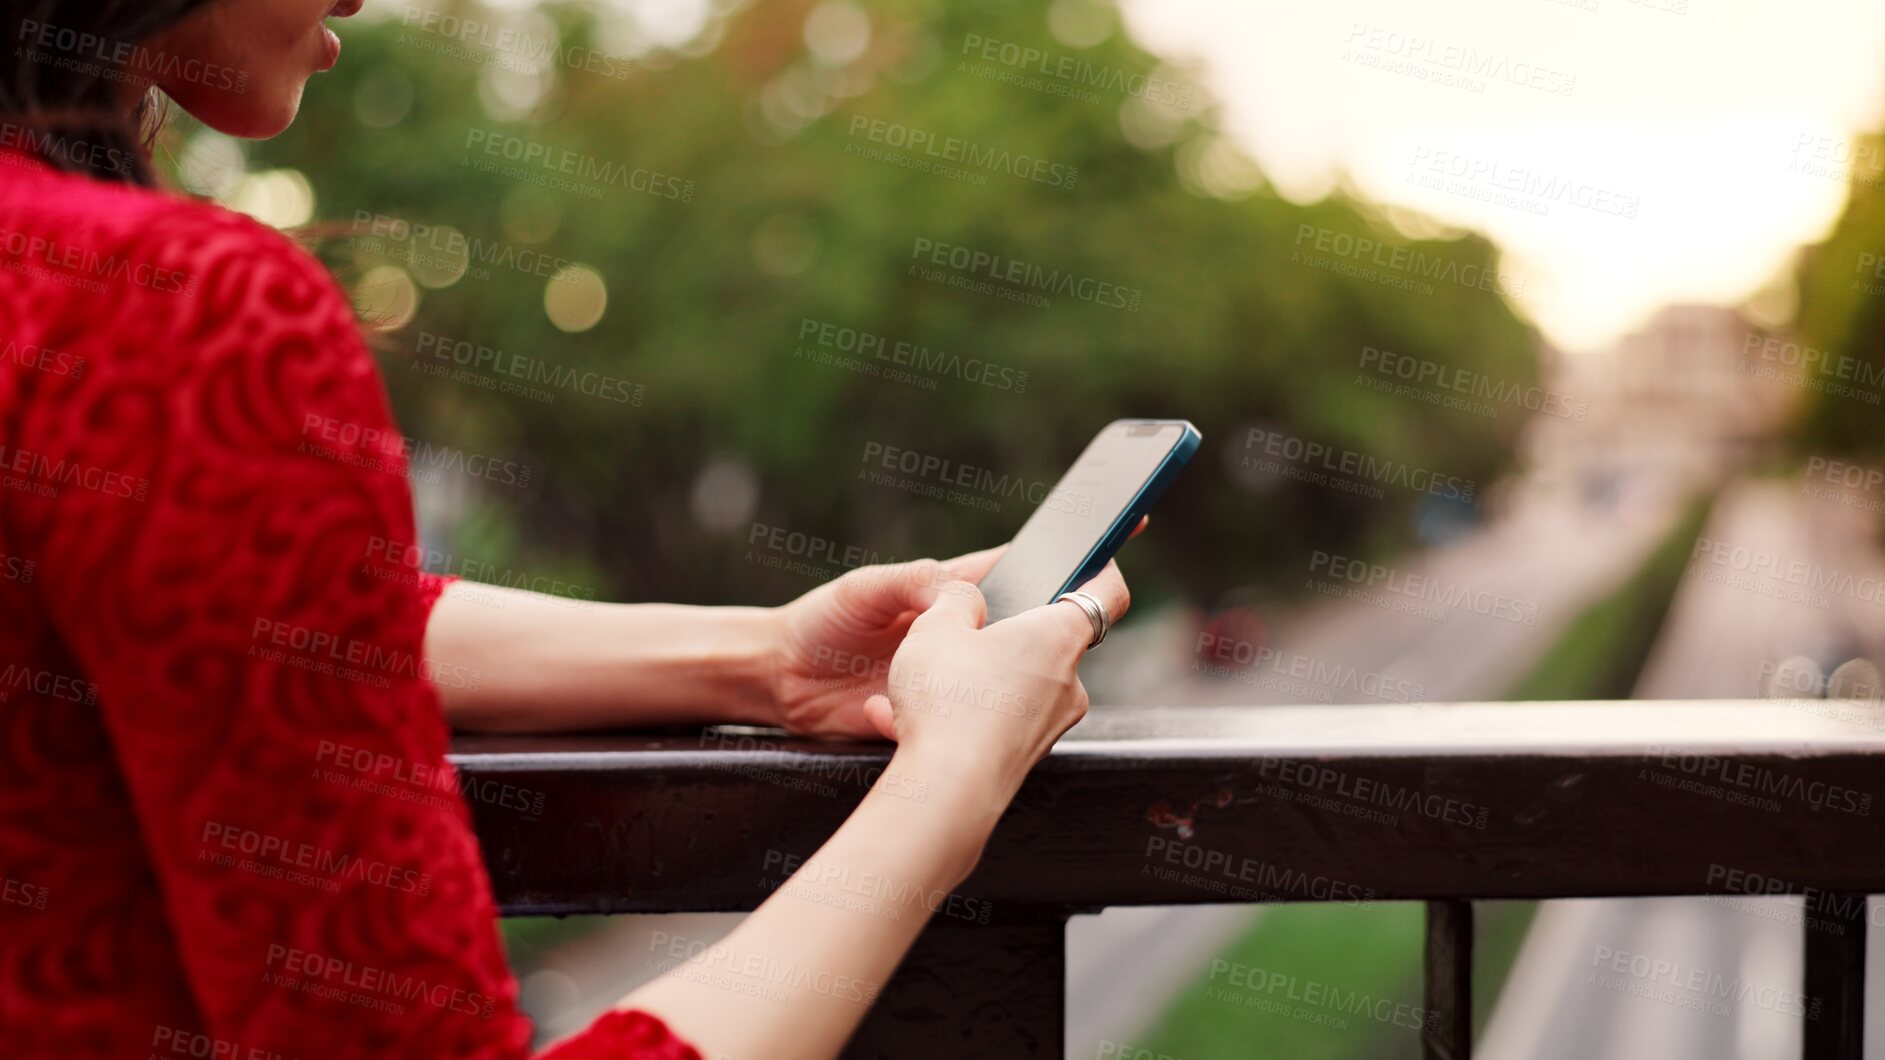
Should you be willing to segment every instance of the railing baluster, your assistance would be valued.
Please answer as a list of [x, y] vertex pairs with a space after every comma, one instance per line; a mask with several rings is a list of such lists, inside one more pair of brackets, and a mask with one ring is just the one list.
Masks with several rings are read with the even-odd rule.
[[987, 1057], [1017, 1060], [1062, 1060], [1064, 1053], [1066, 912], [1058, 909], [1030, 910], [1003, 909], [991, 925], [942, 915], [931, 920], [842, 1054], [843, 1060], [958, 1060]]
[[1427, 1013], [1423, 1026], [1422, 1041], [1424, 1060], [1470, 1060], [1472, 1035], [1471, 978], [1474, 932], [1472, 902], [1464, 900], [1442, 900], [1426, 902], [1425, 980], [1425, 1006]]
[[1806, 907], [1804, 992], [1808, 1009], [1803, 1025], [1803, 1055], [1806, 1060], [1861, 1060], [1863, 1043], [1867, 917], [1867, 897], [1863, 894], [1833, 893], [1809, 898]]

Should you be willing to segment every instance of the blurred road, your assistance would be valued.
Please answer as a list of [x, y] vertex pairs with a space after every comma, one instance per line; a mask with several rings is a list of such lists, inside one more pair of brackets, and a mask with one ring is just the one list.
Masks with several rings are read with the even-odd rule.
[[[1433, 701], [1498, 699], [1532, 666], [1586, 607], [1631, 576], [1679, 517], [1686, 494], [1658, 475], [1627, 476], [1613, 491], [1535, 490], [1516, 500], [1505, 516], [1446, 546], [1369, 572], [1348, 571], [1362, 585], [1329, 575], [1330, 564], [1305, 557], [1304, 577], [1359, 594], [1330, 598], [1285, 622], [1276, 644], [1222, 648], [1252, 662], [1220, 673], [1194, 670], [1198, 635], [1178, 622], [1144, 623], [1131, 631], [1132, 650], [1117, 653], [1133, 669], [1109, 668], [1089, 681], [1097, 701], [1176, 705], [1351, 703], [1382, 699]], [[1075, 919], [1069, 932], [1067, 1057], [1088, 1060], [1101, 1054], [1101, 1042], [1132, 1043], [1219, 951], [1264, 913], [1260, 906], [1187, 906], [1119, 909]]]
[[[1786, 1060], [1800, 1056], [1801, 906], [1797, 898], [1714, 898], [1551, 902], [1542, 907], [1477, 1052], [1487, 1060], [1612, 1060], [1619, 1057], [1653, 1057], [1662, 1060]], [[1774, 557], [1781, 570], [1798, 561], [1830, 574], [1870, 571], [1870, 522], [1858, 509], [1810, 495], [1799, 481], [1742, 481], [1724, 492], [1689, 566], [1661, 638], [1635, 692], [1636, 698], [1748, 698], [1767, 695], [1776, 672], [1818, 676], [1857, 652], [1853, 609], [1878, 610], [1852, 593], [1809, 591], [1754, 569], [1761, 556]], [[1616, 953], [1643, 955], [1709, 981], [1736, 985], [1728, 996], [1647, 981], [1613, 970]], [[1827, 707], [1809, 687], [1797, 694], [1804, 710]], [[1885, 1046], [1875, 1034], [1866, 1056], [1885, 1057]], [[1761, 828], [1761, 810], [1748, 808], [1748, 828]], [[1873, 960], [1870, 975], [1876, 993], [1883, 967]]]
[[[1088, 679], [1098, 701], [1189, 705], [1368, 701], [1354, 675], [1376, 675], [1418, 691], [1406, 698], [1426, 700], [1496, 698], [1542, 654], [1583, 607], [1631, 574], [1680, 513], [1680, 492], [1647, 481], [1593, 504], [1580, 491], [1539, 491], [1513, 504], [1510, 514], [1446, 546], [1400, 562], [1390, 574], [1396, 586], [1418, 577], [1460, 599], [1426, 617], [1380, 606], [1435, 607], [1382, 589], [1383, 577], [1369, 600], [1330, 598], [1285, 623], [1286, 634], [1251, 666], [1216, 676], [1194, 671], [1195, 635], [1180, 616], [1143, 616], [1114, 635]], [[1093, 1058], [1103, 1041], [1130, 1042], [1217, 953], [1261, 914], [1260, 907], [1235, 905], [1118, 909], [1074, 920], [1068, 935], [1068, 1057]], [[523, 1000], [546, 1040], [574, 1030], [658, 971], [659, 933], [710, 941], [732, 928], [738, 916], [600, 918], [592, 931], [520, 969]], [[1323, 681], [1292, 676], [1312, 668], [1304, 659], [1320, 664]], [[1511, 621], [1510, 616], [1535, 614], [1535, 621]]]

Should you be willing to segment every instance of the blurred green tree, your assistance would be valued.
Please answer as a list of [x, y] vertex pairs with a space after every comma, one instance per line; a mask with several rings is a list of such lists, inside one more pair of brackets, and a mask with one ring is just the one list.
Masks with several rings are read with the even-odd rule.
[[[1281, 199], [1228, 144], [1193, 73], [1164, 66], [1129, 41], [1109, 5], [890, 0], [872, 6], [780, 0], [748, 7], [718, 5], [699, 39], [674, 51], [646, 47], [616, 16], [570, 5], [506, 14], [469, 6], [395, 8], [392, 19], [351, 29], [340, 68], [316, 81], [291, 132], [251, 149], [249, 167], [294, 167], [312, 183], [320, 219], [357, 225], [322, 251], [349, 282], [389, 264], [419, 278], [417, 315], [380, 344], [401, 426], [417, 438], [530, 463], [530, 488], [472, 491], [442, 545], [454, 554], [593, 586], [603, 598], [776, 603], [810, 587], [804, 574], [747, 561], [758, 553], [837, 569], [861, 559], [951, 554], [1005, 540], [1027, 515], [1029, 486], [1049, 483], [1100, 425], [1117, 416], [1184, 416], [1201, 427], [1207, 445], [1128, 557], [1142, 601], [1175, 594], [1206, 603], [1234, 585], [1294, 590], [1312, 548], [1366, 555], [1407, 545], [1427, 497], [1391, 482], [1377, 499], [1245, 468], [1252, 425], [1486, 487], [1507, 465], [1522, 409], [1478, 416], [1371, 389], [1357, 381], [1361, 349], [1373, 346], [1527, 387], [1537, 377], [1537, 336], [1480, 277], [1497, 271], [1495, 250], [1481, 238], [1407, 239], [1371, 205], [1340, 195], [1306, 206]], [[496, 370], [439, 378], [440, 348], [462, 342], [643, 388], [639, 404], [555, 389], [549, 402], [494, 390]], [[545, 316], [546, 280], [533, 254], [595, 270], [608, 305], [594, 327], [564, 335]], [[1005, 281], [934, 260], [940, 246], [1039, 270]], [[871, 478], [890, 447], [949, 461], [951, 471]], [[770, 526], [833, 542], [816, 556], [748, 548]], [[883, 356], [839, 350], [838, 328], [883, 339]], [[924, 496], [967, 475], [966, 500]], [[403, 242], [387, 217], [435, 227]], [[590, 305], [582, 283], [564, 285], [577, 317]], [[897, 364], [914, 347], [932, 363]]]
[[[1885, 268], [1885, 146], [1885, 137], [1873, 135], [1842, 146], [1850, 149], [1850, 161], [1818, 160], [1808, 151], [1794, 164], [1808, 175], [1837, 175], [1845, 179], [1851, 196], [1831, 233], [1820, 245], [1804, 250], [1794, 277], [1799, 298], [1793, 339], [1816, 353], [1809, 364], [1807, 350], [1752, 353], [1776, 362], [1780, 370], [1793, 372], [1809, 385], [1794, 435], [1799, 448], [1818, 454], [1885, 465], [1885, 438], [1879, 430], [1881, 410], [1875, 396], [1885, 389]], [[1840, 392], [1845, 386], [1859, 393]]]

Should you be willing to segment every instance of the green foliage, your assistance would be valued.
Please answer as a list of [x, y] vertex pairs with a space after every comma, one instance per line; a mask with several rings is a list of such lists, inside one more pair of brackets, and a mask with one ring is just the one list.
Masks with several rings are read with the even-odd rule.
[[[1336, 904], [1272, 906], [1179, 997], [1144, 1042], [1132, 1043], [1158, 1056], [1201, 1057], [1222, 1055], [1228, 1043], [1246, 1043], [1246, 1055], [1307, 1060], [1354, 1060], [1365, 1056], [1416, 1055], [1421, 1011], [1420, 972], [1423, 943], [1423, 907], [1418, 903], [1371, 903], [1352, 907]], [[1377, 1007], [1388, 1019], [1371, 1019]]]
[[[1494, 250], [1480, 238], [1410, 242], [1351, 200], [1294, 205], [1262, 187], [1229, 201], [1189, 190], [1177, 172], [1212, 137], [1210, 104], [1200, 92], [1164, 146], [1136, 147], [1121, 130], [1127, 95], [1101, 87], [1091, 103], [978, 76], [960, 53], [967, 33], [1021, 43], [1133, 74], [1156, 66], [1118, 31], [1088, 50], [1055, 43], [1040, 4], [895, 0], [871, 8], [871, 46], [842, 72], [819, 66], [803, 42], [804, 6], [768, 2], [728, 16], [724, 39], [705, 56], [640, 62], [626, 79], [558, 68], [526, 124], [488, 118], [479, 92], [486, 64], [440, 54], [438, 36], [393, 21], [354, 29], [339, 68], [311, 85], [300, 122], [283, 137], [252, 149], [251, 166], [295, 166], [312, 180], [321, 220], [350, 222], [361, 212], [453, 228], [507, 255], [528, 249], [592, 266], [607, 282], [608, 310], [594, 329], [566, 336], [546, 321], [543, 277], [500, 265], [423, 294], [416, 320], [384, 342], [383, 362], [402, 427], [417, 437], [520, 460], [538, 469], [528, 490], [486, 489], [470, 497], [481, 546], [515, 539], [516, 552], [476, 558], [523, 569], [587, 570], [604, 598], [776, 603], [810, 587], [807, 577], [748, 560], [754, 522], [816, 536], [879, 559], [952, 554], [1006, 539], [1032, 507], [1015, 495], [988, 506], [939, 500], [861, 478], [867, 445], [906, 448], [1013, 481], [1049, 483], [1100, 425], [1117, 416], [1182, 416], [1200, 425], [1206, 446], [1128, 557], [1142, 600], [1173, 592], [1204, 600], [1242, 583], [1290, 587], [1310, 548], [1368, 553], [1407, 543], [1422, 495], [1390, 484], [1379, 500], [1289, 480], [1253, 485], [1238, 470], [1251, 424], [1485, 485], [1502, 471], [1519, 419], [1458, 413], [1357, 385], [1357, 361], [1365, 344], [1530, 386], [1536, 375], [1536, 336], [1494, 294], [1440, 277], [1414, 292], [1340, 270], [1352, 257], [1305, 264], [1304, 226], [1412, 250], [1452, 271], [1495, 267]], [[646, 386], [640, 406], [560, 392], [547, 404], [418, 372], [413, 351], [420, 330]], [[1055, 294], [1048, 309], [956, 289], [912, 273], [920, 238], [1141, 291], [1137, 312]], [[496, 133], [693, 182], [690, 203], [611, 184], [596, 198], [478, 170], [467, 140]], [[983, 385], [946, 370], [917, 374], [924, 386], [875, 377], [794, 355], [808, 319], [1027, 374], [1024, 388]], [[865, 156], [875, 145], [853, 125], [874, 119], [1079, 170], [1071, 188], [983, 168], [985, 187]], [[702, 465], [721, 457], [752, 468], [760, 488], [752, 516], [716, 531], [699, 524], [689, 503]], [[333, 238], [322, 253], [350, 280], [386, 256], [385, 241]], [[794, 131], [775, 128], [766, 115], [809, 93], [830, 109]], [[566, 45], [592, 40], [583, 9], [554, 8]], [[391, 128], [367, 128], [360, 116], [396, 107], [409, 91], [411, 106]]]
[[1678, 591], [1696, 541], [1705, 526], [1715, 497], [1711, 494], [1694, 500], [1674, 528], [1630, 579], [1581, 613], [1547, 654], [1505, 698], [1511, 700], [1617, 700], [1630, 699]]
[[1833, 231], [1823, 243], [1804, 252], [1797, 276], [1799, 303], [1795, 333], [1800, 344], [1822, 352], [1819, 363], [1808, 366], [1807, 377], [1830, 388], [1811, 390], [1794, 436], [1799, 449], [1817, 454], [1885, 464], [1885, 434], [1880, 431], [1881, 406], [1837, 390], [1842, 386], [1876, 397], [1885, 378], [1885, 274], [1877, 270], [1885, 255], [1885, 186], [1878, 160], [1885, 157], [1885, 137], [1873, 136], [1854, 142], [1850, 198]]

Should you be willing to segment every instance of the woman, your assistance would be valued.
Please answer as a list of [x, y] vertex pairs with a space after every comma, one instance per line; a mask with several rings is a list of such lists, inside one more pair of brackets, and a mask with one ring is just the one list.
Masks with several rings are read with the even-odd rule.
[[[292, 120], [307, 76], [336, 62], [340, 43], [322, 21], [357, 9], [353, 0], [6, 0], [0, 114], [0, 635], [0, 1051], [11, 1057], [523, 1057], [531, 1039], [500, 949], [490, 891], [463, 805], [443, 763], [448, 728], [530, 731], [688, 721], [778, 724], [797, 732], [896, 739], [890, 771], [799, 876], [714, 949], [630, 995], [588, 1029], [549, 1050], [554, 1057], [822, 1057], [837, 1052], [928, 916], [920, 906], [897, 918], [854, 914], [826, 880], [878, 875], [912, 896], [947, 891], [962, 880], [1028, 769], [1086, 709], [1075, 665], [1096, 632], [1081, 607], [1046, 606], [985, 630], [977, 580], [993, 554], [859, 570], [778, 609], [610, 606], [583, 613], [521, 591], [493, 609], [441, 579], [409, 576], [414, 530], [403, 448], [347, 300], [312, 259], [271, 230], [211, 206], [158, 192], [139, 137], [153, 88], [230, 135], [271, 136]], [[785, 984], [785, 1004], [741, 988], [750, 969], [785, 965], [817, 973]], [[1030, 707], [987, 711], [925, 696], [938, 673], [976, 699]], [[1113, 568], [1086, 587], [1116, 617], [1129, 601]]]

